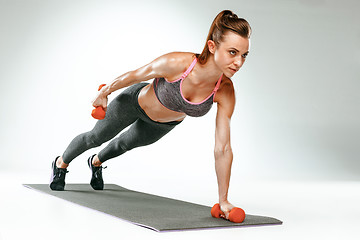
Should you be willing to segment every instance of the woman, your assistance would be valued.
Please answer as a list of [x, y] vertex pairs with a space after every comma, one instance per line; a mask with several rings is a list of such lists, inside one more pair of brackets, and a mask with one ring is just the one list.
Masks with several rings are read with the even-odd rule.
[[[102, 168], [101, 164], [107, 160], [120, 155], [133, 148], [154, 143], [170, 131], [188, 115], [196, 117], [205, 115], [210, 109], [214, 101], [217, 103], [217, 110], [215, 136], [215, 166], [218, 182], [219, 204], [227, 219], [230, 211], [234, 206], [229, 203], [227, 199], [233, 156], [230, 143], [230, 120], [234, 109], [235, 101], [234, 87], [231, 78], [242, 66], [249, 51], [249, 39], [251, 32], [250, 26], [246, 20], [239, 18], [228, 9], [219, 13], [212, 23], [205, 46], [201, 54], [197, 54], [185, 52], [174, 52], [161, 56], [150, 63], [136, 70], [125, 73], [101, 89], [93, 102], [94, 107], [102, 106], [106, 111], [105, 119], [99, 120], [91, 131], [81, 134], [74, 138], [62, 156], [58, 156], [53, 162], [52, 181], [49, 186], [53, 190], [64, 190], [67, 167], [73, 159], [88, 149], [96, 147], [113, 138], [126, 127], [132, 125], [129, 129], [110, 142], [107, 147], [88, 159], [88, 164], [92, 172], [91, 186], [96, 190], [103, 190]], [[129, 87], [120, 94], [107, 106], [107, 96], [116, 90]], [[141, 82], [154, 78], [151, 84]]]

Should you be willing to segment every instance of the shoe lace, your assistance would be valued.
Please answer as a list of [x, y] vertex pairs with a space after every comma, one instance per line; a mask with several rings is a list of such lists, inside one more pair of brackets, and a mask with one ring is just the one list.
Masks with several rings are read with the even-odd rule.
[[65, 178], [66, 173], [70, 172], [66, 169], [64, 169], [58, 168], [55, 175], [57, 176], [55, 177], [61, 178]]
[[97, 178], [102, 178], [102, 169], [106, 169], [107, 167], [108, 166], [103, 167], [101, 166], [99, 167], [95, 167], [95, 169], [94, 173]]

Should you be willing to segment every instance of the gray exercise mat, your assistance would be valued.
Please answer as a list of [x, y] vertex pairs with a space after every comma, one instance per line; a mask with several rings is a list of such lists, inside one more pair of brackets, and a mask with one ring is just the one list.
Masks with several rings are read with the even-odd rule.
[[274, 218], [246, 214], [245, 220], [241, 223], [235, 223], [222, 219], [213, 218], [210, 213], [211, 207], [196, 204], [149, 194], [133, 191], [114, 184], [105, 184], [104, 190], [100, 191], [93, 190], [89, 184], [67, 184], [64, 191], [52, 191], [47, 184], [24, 184], [25, 187], [31, 188], [92, 209], [108, 214], [144, 227], [158, 231], [164, 231], [194, 229], [242, 226], [247, 226], [275, 224], [282, 224], [282, 222]]

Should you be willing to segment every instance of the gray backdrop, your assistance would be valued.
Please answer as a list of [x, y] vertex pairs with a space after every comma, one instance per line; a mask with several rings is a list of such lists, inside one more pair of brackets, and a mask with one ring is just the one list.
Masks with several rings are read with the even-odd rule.
[[[71, 139], [79, 133], [90, 130], [96, 121], [90, 117], [92, 100], [99, 84], [108, 82], [124, 72], [135, 69], [163, 54], [172, 51], [185, 51], [200, 52], [203, 48], [209, 27], [216, 14], [224, 9], [230, 9], [250, 22], [253, 32], [249, 57], [242, 70], [233, 77], [237, 96], [237, 105], [232, 121], [232, 144], [234, 152], [233, 179], [292, 180], [360, 180], [360, 123], [359, 98], [360, 76], [360, 22], [358, 1], [301, 0], [251, 1], [232, 0], [212, 1], [192, 1], [188, 0], [172, 1], [159, 0], [155, 1], [106, 1], [0, 0], [0, 19], [1, 139], [1, 172], [31, 171], [48, 179], [50, 163], [56, 155], [61, 154]], [[179, 177], [179, 173], [187, 174], [188, 178], [214, 179], [213, 155], [215, 106], [210, 113], [201, 119], [190, 118], [159, 142], [151, 146], [125, 154], [122, 158], [108, 162], [113, 168], [124, 169], [145, 176]], [[73, 170], [85, 168], [85, 160], [92, 152], [84, 155], [74, 162]]]

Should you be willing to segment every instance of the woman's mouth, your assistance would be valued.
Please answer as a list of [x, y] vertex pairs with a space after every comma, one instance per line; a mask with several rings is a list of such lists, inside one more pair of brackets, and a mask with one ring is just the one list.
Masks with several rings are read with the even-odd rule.
[[234, 75], [238, 70], [233, 68], [229, 68]]

